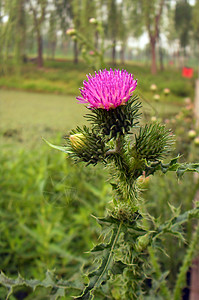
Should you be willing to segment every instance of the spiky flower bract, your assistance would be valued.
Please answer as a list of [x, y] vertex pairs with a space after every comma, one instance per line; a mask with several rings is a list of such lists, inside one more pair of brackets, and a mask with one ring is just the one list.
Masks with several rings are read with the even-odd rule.
[[83, 161], [87, 163], [87, 165], [90, 164], [96, 165], [99, 161], [102, 161], [104, 156], [105, 150], [105, 145], [103, 141], [100, 136], [96, 135], [93, 130], [91, 130], [85, 126], [84, 125], [83, 129], [77, 127], [77, 129], [72, 131], [71, 134], [68, 139], [67, 146], [68, 147], [70, 156], [76, 161]]
[[114, 109], [107, 110], [103, 109], [96, 109], [91, 111], [86, 117], [92, 124], [94, 128], [104, 136], [107, 136], [108, 139], [115, 138], [122, 135], [129, 133], [132, 127], [134, 127], [138, 122], [139, 117], [141, 113], [139, 111], [141, 105], [139, 101], [137, 96], [134, 96], [124, 105], [117, 107]]
[[133, 148], [134, 155], [139, 159], [154, 160], [160, 159], [167, 155], [170, 151], [174, 141], [173, 135], [172, 137], [170, 130], [166, 129], [165, 126], [157, 123], [154, 124], [146, 125], [145, 126], [140, 128], [139, 132], [140, 133], [135, 136], [135, 144]]
[[131, 98], [132, 94], [135, 89], [137, 85], [137, 80], [133, 80], [134, 76], [130, 74], [125, 70], [114, 70], [110, 69], [110, 71], [106, 70], [101, 70], [97, 73], [96, 71], [94, 76], [90, 75], [92, 74], [87, 75], [88, 81], [83, 81], [84, 87], [80, 89], [82, 97], [77, 97], [77, 99], [80, 103], [84, 103], [88, 104], [88, 108], [94, 109], [99, 108], [108, 110], [113, 109], [121, 105], [123, 105]]

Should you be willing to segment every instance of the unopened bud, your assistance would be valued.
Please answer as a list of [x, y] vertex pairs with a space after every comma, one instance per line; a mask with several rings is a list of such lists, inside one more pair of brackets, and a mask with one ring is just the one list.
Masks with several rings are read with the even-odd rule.
[[151, 92], [152, 91], [156, 91], [157, 90], [157, 86], [154, 84], [153, 83], [150, 87]]
[[82, 133], [77, 134], [79, 133], [71, 135], [70, 136], [69, 138], [71, 143], [73, 147], [78, 148], [80, 148], [85, 145], [83, 139], [84, 141], [85, 137]]
[[153, 98], [155, 99], [153, 100], [159, 101], [160, 99], [160, 95], [159, 94], [155, 94]]
[[152, 116], [151, 119], [152, 122], [158, 121], [157, 120], [156, 116]]
[[166, 96], [170, 93], [170, 89], [166, 88], [164, 89], [164, 93]]
[[197, 146], [199, 146], [199, 137], [196, 137], [194, 140], [194, 144]]
[[144, 250], [148, 245], [150, 240], [149, 235], [149, 233], [148, 233], [144, 235], [139, 237], [137, 240], [136, 247], [137, 252], [140, 252]]
[[83, 47], [81, 51], [83, 53], [81, 54], [86, 54], [86, 52], [87, 52], [85, 47]]
[[94, 18], [90, 18], [89, 21], [89, 23], [93, 24], [97, 24], [97, 20]]
[[195, 138], [196, 136], [196, 131], [194, 130], [189, 130], [188, 134], [189, 138]]
[[66, 32], [66, 34], [72, 36], [76, 35], [76, 30], [73, 28], [69, 28]]

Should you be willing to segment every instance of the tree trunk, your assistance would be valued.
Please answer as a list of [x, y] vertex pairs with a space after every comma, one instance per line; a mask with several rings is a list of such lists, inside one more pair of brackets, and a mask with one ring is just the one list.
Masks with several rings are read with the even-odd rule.
[[191, 279], [190, 296], [190, 300], [198, 300], [199, 298], [199, 256], [195, 258], [192, 263], [191, 274]]
[[115, 65], [116, 65], [116, 41], [114, 38], [112, 48], [112, 64]]
[[125, 47], [124, 42], [121, 47], [120, 54], [120, 59], [122, 64], [125, 64]]
[[51, 56], [54, 61], [55, 56], [56, 46], [56, 42], [52, 42], [51, 49]]
[[37, 38], [37, 48], [38, 52], [37, 61], [38, 67], [41, 68], [43, 67], [43, 51], [42, 38], [40, 34], [41, 33], [38, 33]]
[[73, 60], [74, 64], [77, 64], [78, 62], [78, 45], [76, 40], [74, 40], [74, 59]]
[[95, 47], [97, 51], [99, 47], [99, 34], [97, 30], [96, 29], [95, 36]]
[[151, 39], [150, 41], [151, 47], [151, 72], [152, 74], [156, 74], [157, 72], [156, 57], [156, 43], [155, 39]]
[[159, 44], [158, 42], [159, 48], [159, 59], [160, 67], [160, 71], [164, 71], [163, 55], [163, 52], [162, 45], [160, 37], [159, 38]]

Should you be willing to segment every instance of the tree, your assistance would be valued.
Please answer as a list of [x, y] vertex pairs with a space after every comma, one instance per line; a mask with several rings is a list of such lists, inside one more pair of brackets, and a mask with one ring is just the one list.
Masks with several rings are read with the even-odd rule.
[[183, 49], [184, 53], [184, 56], [186, 56], [186, 46], [188, 45], [189, 41], [189, 35], [191, 28], [192, 10], [190, 4], [186, 1], [188, 0], [181, 0], [176, 3], [175, 14], [175, 24], [176, 30], [179, 36], [180, 44]]
[[[3, 2], [4, 1], [0, 0], [0, 44], [3, 45]], [[2, 65], [3, 55], [3, 47], [0, 47], [0, 62]]]
[[23, 62], [25, 58], [25, 52], [26, 46], [25, 48], [26, 38], [26, 25], [25, 14], [26, 16], [25, 7], [25, 0], [19, 0], [15, 2], [15, 6], [16, 10], [15, 11], [16, 16], [15, 29], [15, 39], [16, 37], [15, 44], [15, 55], [16, 63], [17, 65], [21, 65]]
[[51, 57], [54, 58], [55, 54], [56, 45], [57, 41], [57, 32], [56, 19], [56, 15], [55, 11], [51, 11], [49, 23], [48, 40], [48, 44], [51, 51]]
[[195, 4], [193, 8], [193, 14], [192, 23], [193, 29], [194, 37], [199, 43], [199, 0], [196, 0]]
[[134, 37], [138, 37], [143, 31], [144, 26], [145, 27], [147, 31], [149, 39], [150, 44], [151, 56], [151, 73], [154, 74], [157, 72], [156, 53], [156, 45], [158, 41], [160, 34], [160, 30], [161, 20], [165, 3], [165, 0], [130, 0], [132, 7], [133, 7], [132, 20], [133, 31]]
[[[1, 26], [0, 31], [1, 47], [0, 54], [1, 58], [5, 63], [8, 59], [10, 53], [14, 59], [15, 65], [20, 72], [20, 67], [23, 62], [25, 53], [26, 30], [25, 9], [25, 0], [13, 0], [12, 2], [8, 1], [1, 1], [0, 4], [0, 22]], [[7, 17], [7, 21], [3, 21], [3, 15]]]
[[[58, 25], [62, 32], [62, 44], [64, 44], [65, 43], [67, 38], [66, 33], [67, 29], [72, 26], [72, 0], [61, 0], [63, 1], [58, 0], [54, 0], [54, 4], [56, 9], [56, 19], [57, 27]], [[75, 53], [74, 56], [74, 60], [76, 60], [75, 57]]]
[[37, 45], [37, 63], [39, 68], [43, 67], [43, 54], [42, 35], [42, 26], [45, 19], [46, 10], [48, 2], [48, 0], [39, 0], [35, 1], [29, 0], [28, 3], [29, 3], [30, 11], [32, 12], [33, 18], [33, 22], [36, 33]]
[[128, 28], [128, 24], [125, 18], [126, 13], [125, 8], [124, 2], [123, 2], [119, 5], [118, 10], [118, 20], [119, 24], [118, 37], [121, 42], [120, 59], [122, 64], [124, 64], [125, 58], [125, 50], [127, 42], [129, 32]]
[[144, 14], [144, 20], [145, 24], [148, 34], [150, 43], [151, 53], [151, 72], [152, 74], [156, 74], [157, 70], [156, 55], [156, 44], [158, 40], [160, 32], [160, 22], [165, 2], [165, 0], [154, 0], [150, 1], [146, 0], [141, 0], [142, 8], [142, 10]]
[[[80, 30], [81, 20], [81, 0], [73, 0], [71, 5], [72, 9], [72, 18], [74, 27], [78, 30]], [[74, 39], [74, 63], [77, 64], [78, 62], [78, 44], [76, 39]]]

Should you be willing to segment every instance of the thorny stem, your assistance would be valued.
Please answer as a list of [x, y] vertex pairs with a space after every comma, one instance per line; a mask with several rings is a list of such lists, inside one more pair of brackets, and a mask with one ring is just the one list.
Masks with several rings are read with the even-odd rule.
[[175, 286], [173, 299], [176, 300], [180, 299], [181, 297], [182, 288], [186, 285], [186, 276], [189, 266], [190, 266], [196, 250], [197, 244], [198, 246], [199, 232], [199, 222], [198, 224], [195, 233], [194, 232], [193, 237], [189, 247], [186, 254], [182, 265], [180, 269], [179, 274], [177, 278], [177, 281]]
[[116, 140], [115, 147], [114, 149], [111, 149], [106, 152], [106, 156], [113, 154], [120, 154], [122, 149], [122, 140], [120, 135]]

